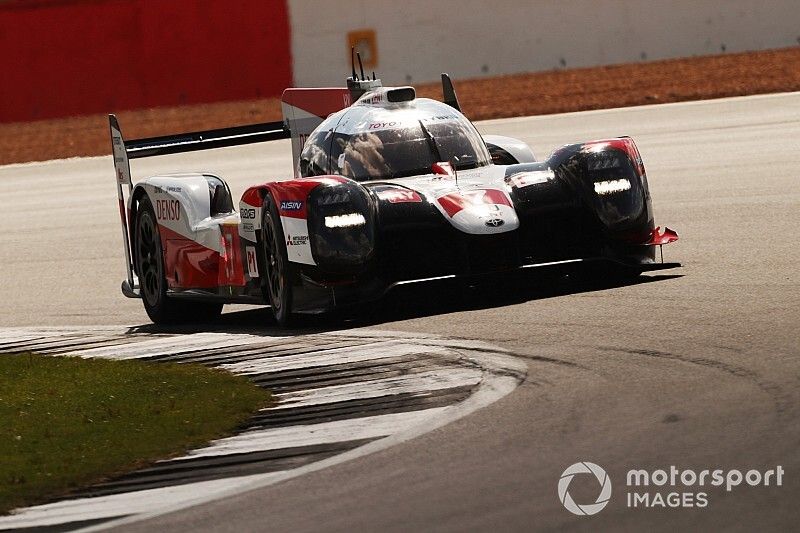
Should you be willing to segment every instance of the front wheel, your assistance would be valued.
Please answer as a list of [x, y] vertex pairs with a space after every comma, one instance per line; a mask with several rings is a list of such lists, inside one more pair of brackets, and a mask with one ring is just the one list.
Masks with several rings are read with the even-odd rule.
[[205, 302], [192, 302], [175, 300], [167, 295], [167, 286], [162, 248], [155, 214], [149, 198], [144, 197], [139, 202], [135, 224], [134, 247], [135, 252], [136, 270], [139, 280], [141, 295], [146, 312], [154, 324], [172, 324], [209, 321], [218, 317], [222, 309], [222, 304]]
[[263, 203], [262, 241], [266, 270], [266, 274], [263, 279], [263, 288], [270, 303], [274, 317], [278, 324], [284, 327], [290, 326], [292, 322], [292, 298], [293, 286], [298, 274], [297, 267], [289, 261], [286, 247], [284, 234], [277, 208], [272, 196], [267, 194]]

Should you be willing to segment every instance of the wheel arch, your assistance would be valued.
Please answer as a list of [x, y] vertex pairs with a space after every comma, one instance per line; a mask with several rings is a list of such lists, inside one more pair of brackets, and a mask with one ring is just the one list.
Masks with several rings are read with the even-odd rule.
[[[138, 248], [136, 238], [136, 224], [140, 203], [143, 198], [147, 198], [152, 204], [152, 201], [143, 185], [140, 183], [135, 186], [130, 198], [129, 209], [129, 219], [131, 222], [128, 229], [129, 233], [129, 241], [131, 244], [131, 259], [134, 272], [139, 276], [138, 267]], [[154, 220], [158, 225], [158, 219]], [[162, 252], [163, 255], [163, 247]]]

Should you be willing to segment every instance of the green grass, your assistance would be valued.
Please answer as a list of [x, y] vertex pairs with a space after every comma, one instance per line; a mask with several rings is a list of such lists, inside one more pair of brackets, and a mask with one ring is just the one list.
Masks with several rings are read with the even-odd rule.
[[40, 356], [33, 354], [0, 354], [0, 515], [13, 508], [45, 501], [74, 489], [176, 454], [228, 434], [270, 400], [269, 394], [242, 377], [198, 365], [172, 364]]

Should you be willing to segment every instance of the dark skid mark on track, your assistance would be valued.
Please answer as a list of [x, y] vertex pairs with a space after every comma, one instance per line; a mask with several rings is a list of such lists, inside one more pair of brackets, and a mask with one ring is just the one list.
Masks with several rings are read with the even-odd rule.
[[[543, 362], [572, 367], [585, 368], [573, 362], [544, 356], [522, 353], [510, 350], [498, 349], [494, 349], [492, 350], [476, 347], [469, 350], [481, 353], [501, 353], [515, 357], [536, 361]], [[451, 340], [457, 343], [457, 339], [448, 338]]]
[[151, 466], [74, 493], [70, 497], [95, 497], [210, 480], [231, 477], [236, 477], [297, 468], [355, 448], [368, 443], [376, 439], [360, 439], [360, 440], [273, 450], [159, 462]]
[[780, 386], [773, 382], [762, 380], [758, 373], [743, 367], [704, 357], [688, 356], [648, 349], [636, 349], [609, 347], [597, 347], [603, 350], [657, 358], [661, 359], [678, 361], [689, 364], [696, 365], [720, 371], [732, 376], [745, 379], [772, 398], [778, 418], [784, 417], [792, 404], [791, 398]]
[[247, 430], [272, 428], [342, 420], [367, 416], [374, 416], [391, 413], [400, 413], [447, 406], [464, 400], [472, 393], [473, 387], [462, 387], [435, 391], [435, 393], [403, 393], [390, 396], [364, 400], [355, 400], [264, 412], [251, 419], [243, 428]]
[[125, 518], [131, 515], [120, 515], [115, 517], [87, 520], [83, 520], [47, 526], [32, 527], [8, 529], [0, 529], [0, 531], [11, 531], [29, 533], [60, 533], [69, 531], [73, 531], [98, 525], [102, 523]]

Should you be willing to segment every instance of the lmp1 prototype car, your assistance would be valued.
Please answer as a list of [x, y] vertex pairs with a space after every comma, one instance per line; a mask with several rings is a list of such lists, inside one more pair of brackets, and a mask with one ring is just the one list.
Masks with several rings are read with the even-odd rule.
[[[287, 325], [294, 313], [315, 313], [378, 299], [394, 286], [451, 278], [466, 279], [526, 269], [587, 267], [594, 272], [632, 274], [680, 266], [655, 260], [655, 247], [678, 240], [674, 231], [655, 228], [645, 168], [633, 139], [621, 137], [564, 146], [540, 162], [524, 142], [501, 136], [482, 136], [462, 114], [449, 76], [442, 74], [444, 102], [416, 97], [413, 87], [386, 88], [374, 77], [357, 76], [354, 68], [346, 88], [288, 89], [282, 95], [283, 121], [130, 141], [124, 140], [116, 117], [109, 116], [128, 276], [121, 286], [125, 296], [141, 298], [149, 317], [158, 324], [212, 319], [226, 303], [270, 304], [278, 324]], [[283, 181], [264, 181], [245, 190], [236, 211], [229, 186], [220, 177], [202, 172], [154, 176], [132, 183], [129, 159], [273, 140], [291, 137], [295, 178]]]

